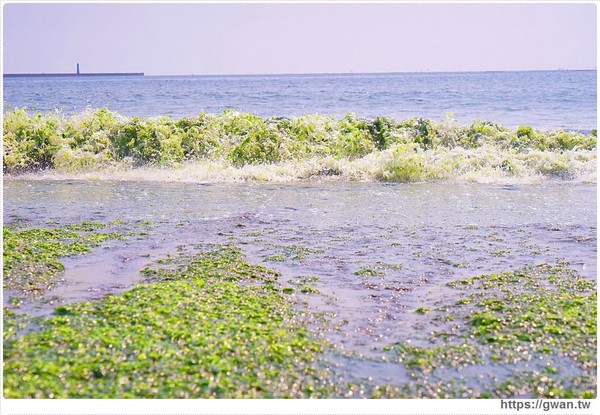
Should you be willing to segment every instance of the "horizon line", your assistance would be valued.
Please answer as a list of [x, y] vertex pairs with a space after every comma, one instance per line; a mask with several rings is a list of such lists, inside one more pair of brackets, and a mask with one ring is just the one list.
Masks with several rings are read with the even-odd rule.
[[596, 71], [598, 68], [584, 69], [556, 68], [558, 69], [520, 69], [498, 70], [443, 70], [403, 71], [392, 71], [370, 72], [292, 72], [270, 73], [207, 73], [201, 74], [197, 73], [161, 74], [145, 73], [146, 76], [283, 76], [306, 75], [367, 75], [390, 74], [419, 74], [462, 73], [487, 73], [510, 72], [541, 72], [574, 71]]
[[[156, 74], [144, 72], [138, 72], [134, 74], [144, 74], [144, 76], [207, 76], [289, 76], [312, 75], [375, 75], [398, 74], [431, 74], [454, 73], [488, 73], [511, 72], [549, 72], [570, 71], [574, 72], [579, 71], [597, 71], [597, 68], [578, 69], [564, 68], [558, 68], [556, 69], [519, 69], [497, 70], [438, 70], [406, 71], [357, 72], [352, 71], [348, 72], [292, 72], [270, 73], [206, 73], [202, 74], [194, 73], [162, 74]], [[62, 73], [41, 72], [37, 73], [30, 72], [28, 73], [3, 73], [3, 76], [49, 76], [58, 75], [71, 76], [69, 75], [78, 76], [76, 72], [72, 73], [68, 72]], [[78, 75], [117, 75], [121, 72], [89, 72], [87, 73], [81, 73]]]

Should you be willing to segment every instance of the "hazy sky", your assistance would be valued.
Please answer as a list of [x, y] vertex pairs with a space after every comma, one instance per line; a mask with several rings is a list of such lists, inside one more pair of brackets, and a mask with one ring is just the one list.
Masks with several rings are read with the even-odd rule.
[[150, 75], [167, 74], [310, 73], [315, 72], [374, 72], [562, 69], [594, 69], [596, 65], [596, 6], [591, 4], [172, 4], [6, 4], [3, 9], [3, 73], [74, 72], [78, 61], [83, 72], [139, 71]]

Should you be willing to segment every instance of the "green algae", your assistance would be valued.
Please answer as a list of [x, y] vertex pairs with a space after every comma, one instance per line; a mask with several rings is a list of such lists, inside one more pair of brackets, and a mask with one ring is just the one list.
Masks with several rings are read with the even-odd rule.
[[303, 294], [320, 294], [320, 292], [314, 285], [320, 278], [317, 276], [307, 276], [309, 277], [303, 276], [305, 277], [300, 277], [295, 279], [291, 279], [287, 281], [290, 284], [296, 286], [296, 289], [290, 288], [284, 288], [284, 292], [291, 293], [297, 290]]
[[264, 257], [265, 261], [277, 262], [294, 261], [298, 261], [304, 259], [313, 254], [320, 254], [324, 252], [324, 250], [320, 249], [297, 245], [271, 245], [279, 252], [277, 253], [268, 255]]
[[259, 281], [273, 285], [280, 274], [263, 266], [250, 264], [243, 260], [240, 250], [232, 245], [225, 245], [193, 257], [183, 254], [176, 256], [168, 256], [156, 262], [158, 266], [146, 266], [141, 272], [147, 282], [155, 283], [168, 281], [174, 279], [208, 277], [230, 281]]
[[[58, 306], [52, 319], [34, 319], [5, 310], [4, 323], [5, 396], [10, 397], [318, 397], [385, 397], [389, 398], [442, 397], [498, 398], [503, 397], [588, 398], [596, 397], [596, 286], [570, 269], [566, 263], [528, 267], [516, 271], [458, 279], [447, 285], [456, 295], [446, 303], [422, 305], [414, 310], [418, 324], [432, 324], [435, 328], [424, 342], [413, 344], [403, 339], [383, 349], [386, 360], [405, 366], [409, 379], [403, 384], [387, 385], [371, 381], [350, 383], [332, 372], [321, 358], [329, 345], [315, 337], [314, 328], [325, 323], [304, 310], [299, 312], [290, 301], [319, 292], [314, 286], [319, 277], [300, 277], [289, 281], [295, 288], [278, 285], [279, 272], [248, 263], [239, 249], [231, 245], [198, 245], [199, 253], [181, 245], [175, 253], [143, 269], [146, 284], [118, 296], [110, 296], [99, 302]], [[83, 238], [107, 227], [97, 222], [64, 226], [60, 231]], [[509, 373], [498, 378], [471, 378], [472, 373]], [[57, 235], [44, 232], [34, 237], [50, 244]], [[289, 260], [304, 250], [294, 248], [285, 251]], [[400, 265], [377, 264], [382, 269], [401, 269]], [[57, 258], [50, 255], [42, 258], [50, 264]], [[20, 232], [8, 227], [5, 231]]]
[[3, 227], [3, 263], [4, 289], [14, 291], [20, 295], [25, 296], [35, 297], [52, 288], [55, 283], [55, 278], [65, 269], [59, 258], [91, 252], [93, 248], [108, 240], [124, 238], [123, 233], [94, 232], [108, 225], [96, 222], [84, 222], [80, 224], [69, 224], [61, 228], [36, 228], [19, 230], [9, 227]]
[[380, 277], [386, 274], [382, 271], [376, 269], [370, 268], [362, 268], [354, 272], [354, 276], [355, 275], [363, 277], [373, 277], [378, 276]]
[[575, 272], [562, 265], [554, 266], [542, 265], [529, 269], [461, 280], [450, 285], [463, 291], [468, 286], [472, 296], [476, 301], [476, 308], [470, 312], [469, 318], [472, 334], [480, 343], [497, 344], [504, 344], [521, 347], [522, 352], [515, 356], [510, 352], [500, 352], [503, 357], [514, 359], [526, 359], [529, 353], [541, 352], [546, 354], [556, 352], [572, 358], [581, 365], [591, 363], [591, 351], [596, 349], [596, 318], [597, 314], [595, 285], [590, 281], [577, 276]]
[[[77, 231], [92, 232], [101, 229], [105, 228], [110, 225], [104, 223], [91, 221], [86, 221], [79, 224], [68, 224], [64, 226], [65, 229]], [[122, 224], [122, 221], [116, 221], [115, 225]]]
[[[240, 169], [245, 166], [270, 165], [282, 166], [286, 163], [307, 163], [296, 172], [303, 178], [318, 176], [339, 176], [362, 180], [365, 175], [379, 181], [408, 182], [448, 179], [460, 175], [496, 173], [510, 177], [533, 175], [569, 180], [580, 174], [582, 169], [589, 173], [591, 163], [595, 164], [597, 136], [559, 130], [543, 132], [526, 125], [512, 130], [488, 121], [476, 121], [469, 126], [461, 126], [451, 116], [438, 122], [421, 118], [398, 121], [383, 117], [367, 120], [350, 114], [338, 119], [313, 114], [296, 118], [265, 118], [229, 110], [217, 115], [205, 114], [174, 120], [168, 117], [155, 119], [127, 118], [103, 109], [70, 116], [59, 112], [30, 114], [24, 108], [5, 112], [3, 130], [4, 155], [3, 172], [8, 173], [53, 169], [75, 173], [100, 170], [110, 167], [135, 167], [150, 165], [163, 167], [176, 166], [192, 161], [217, 162], [228, 168]], [[363, 160], [362, 166], [350, 167], [357, 160]]]
[[3, 313], [3, 338], [4, 342], [16, 339], [19, 333], [31, 326], [35, 321], [37, 319], [28, 315], [14, 312], [7, 308], [4, 308]]
[[454, 368], [459, 370], [469, 365], [473, 365], [480, 362], [481, 358], [476, 347], [467, 343], [461, 344], [445, 345], [434, 347], [424, 347], [407, 344], [401, 344], [394, 346], [393, 350], [398, 357], [398, 361], [404, 364], [410, 369], [419, 370], [421, 374], [426, 374], [440, 369], [444, 369], [448, 367]]
[[415, 310], [415, 313], [420, 314], [422, 315], [427, 314], [430, 312], [430, 308], [428, 307], [420, 307]]
[[271, 255], [268, 255], [264, 257], [265, 262], [266, 261], [275, 262], [283, 262], [287, 259], [286, 258], [283, 254], [275, 254]]
[[[491, 398], [522, 396], [534, 396], [548, 398], [588, 398], [596, 396], [597, 296], [594, 283], [579, 276], [564, 263], [553, 266], [544, 264], [515, 271], [460, 279], [447, 284], [463, 297], [453, 303], [444, 304], [431, 311], [431, 320], [439, 328], [431, 333], [428, 345], [414, 345], [401, 341], [384, 349], [392, 353], [392, 360], [404, 363], [411, 371], [412, 381], [396, 390], [396, 394], [411, 393], [420, 396], [429, 395], [418, 384], [418, 379], [429, 376], [435, 378], [437, 371], [452, 368], [459, 372], [468, 368], [485, 367], [487, 372], [494, 372], [494, 368], [510, 369], [509, 379], [494, 385], [481, 382], [475, 385], [466, 385], [459, 387], [442, 382], [431, 397], [450, 396], [461, 397], [468, 388], [472, 397]], [[578, 375], [563, 376], [561, 368]], [[535, 361], [544, 362], [542, 367], [536, 367]]]
[[117, 296], [109, 296], [100, 302], [71, 304], [57, 308], [54, 317], [40, 323], [40, 329], [17, 338], [11, 336], [5, 338], [4, 357], [4, 396], [12, 398], [30, 397], [157, 398], [214, 397], [218, 398], [263, 397], [311, 397], [326, 396], [335, 388], [325, 381], [330, 376], [318, 363], [317, 358], [327, 345], [309, 331], [275, 281], [277, 274], [263, 267], [247, 264], [237, 248], [225, 246], [199, 254], [172, 256], [143, 270], [147, 283]]
[[359, 276], [364, 278], [377, 277], [384, 277], [388, 271], [397, 271], [403, 269], [403, 264], [399, 263], [388, 263], [381, 261], [376, 261], [374, 265], [369, 267], [365, 267], [361, 268], [354, 272], [354, 275]]

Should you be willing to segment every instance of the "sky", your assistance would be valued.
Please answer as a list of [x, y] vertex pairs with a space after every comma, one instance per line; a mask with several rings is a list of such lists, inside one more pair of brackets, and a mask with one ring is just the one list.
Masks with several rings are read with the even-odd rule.
[[3, 73], [36, 73], [75, 72], [78, 62], [82, 72], [144, 72], [148, 75], [321, 73], [538, 70], [553, 69], [595, 69], [597, 57], [596, 8], [595, 4], [447, 4], [441, 3], [349, 4], [15, 4], [3, 5]]

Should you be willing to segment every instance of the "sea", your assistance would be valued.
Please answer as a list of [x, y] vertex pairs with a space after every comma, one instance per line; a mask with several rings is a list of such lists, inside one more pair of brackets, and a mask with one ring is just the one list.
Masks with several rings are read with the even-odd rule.
[[[3, 223], [17, 229], [60, 226], [88, 221], [120, 223], [135, 230], [138, 223], [149, 224], [145, 237], [111, 241], [91, 253], [62, 259], [66, 267], [55, 288], [38, 301], [19, 299], [19, 294], [4, 290], [4, 307], [42, 318], [51, 317], [57, 305], [82, 301], [100, 301], [105, 295], [121, 293], [140, 283], [140, 269], [184, 249], [207, 245], [234, 244], [253, 262], [280, 272], [279, 284], [298, 288], [309, 282], [317, 294], [308, 298], [298, 296], [301, 306], [327, 316], [334, 329], [321, 333], [337, 352], [325, 357], [345, 380], [405, 386], [414, 380], [408, 367], [388, 359], [384, 348], [402, 341], [429, 348], [428, 338], [437, 321], [414, 311], [456, 304], [458, 294], [447, 286], [451, 281], [486, 274], [513, 271], [545, 264], [568, 266], [574, 273], [595, 282], [597, 275], [597, 190], [595, 181], [467, 182], [385, 183], [374, 181], [330, 181], [326, 178], [285, 182], [230, 179], [228, 166], [214, 180], [190, 179], [182, 168], [179, 177], [169, 170], [136, 169], [134, 175], [48, 174], [5, 177], [3, 184]], [[350, 112], [365, 118], [384, 116], [400, 120], [416, 116], [439, 120], [452, 113], [461, 124], [487, 119], [509, 127], [528, 125], [544, 130], [564, 129], [588, 132], [597, 127], [596, 71], [535, 71], [527, 72], [428, 73], [314, 75], [4, 78], [4, 106], [43, 111], [81, 112], [89, 108], [106, 108], [127, 116], [153, 117], [169, 115], [175, 118], [234, 109], [268, 117], [291, 117], [317, 113], [338, 117]], [[556, 382], [564, 375], [580, 376], [583, 370], [571, 360], [559, 358], [550, 362], [534, 359], [518, 365], [477, 365], [461, 371], [435, 370], [418, 381], [424, 384], [438, 382], [464, 384], [476, 392], [489, 390], [524, 373], [540, 373], [546, 364], [557, 366]]]
[[507, 127], [529, 125], [542, 130], [560, 129], [580, 131], [589, 131], [597, 127], [597, 110], [596, 106], [597, 78], [595, 70], [579, 71], [560, 70], [554, 71], [476, 72], [345, 74], [259, 75], [100, 77], [46, 77], [4, 78], [3, 99], [5, 108], [23, 107], [44, 112], [59, 109], [69, 113], [82, 111], [88, 108], [106, 108], [127, 116], [151, 117], [167, 115], [177, 118], [195, 115], [202, 112], [219, 114], [228, 108], [265, 117], [292, 117], [318, 113], [338, 118], [350, 112], [364, 118], [389, 117], [399, 121], [414, 117], [422, 117], [438, 121], [451, 113], [462, 124], [469, 124], [475, 120], [493, 121]]

